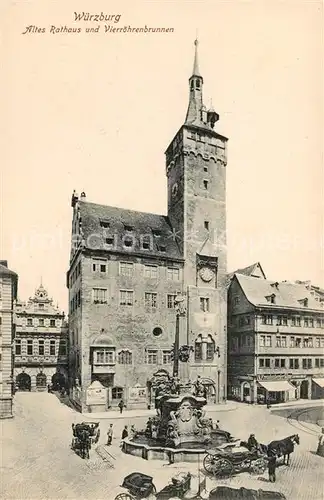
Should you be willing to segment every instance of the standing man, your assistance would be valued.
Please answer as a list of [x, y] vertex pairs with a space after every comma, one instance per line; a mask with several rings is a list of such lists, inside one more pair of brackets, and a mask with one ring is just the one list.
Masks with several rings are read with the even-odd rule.
[[270, 455], [268, 458], [268, 467], [269, 481], [274, 483], [275, 481], [276, 483], [276, 465], [277, 467], [276, 459], [276, 455], [274, 454], [275, 455]]
[[122, 440], [128, 437], [128, 428], [126, 424], [122, 432]]
[[318, 441], [317, 452], [316, 450], [317, 455], [324, 457], [324, 426], [321, 430], [321, 434], [319, 436]]
[[118, 406], [120, 410], [120, 414], [122, 414], [123, 410], [125, 405], [122, 399], [121, 399], [118, 405]]
[[112, 444], [113, 432], [113, 424], [110, 424], [107, 434], [107, 446], [110, 446]]

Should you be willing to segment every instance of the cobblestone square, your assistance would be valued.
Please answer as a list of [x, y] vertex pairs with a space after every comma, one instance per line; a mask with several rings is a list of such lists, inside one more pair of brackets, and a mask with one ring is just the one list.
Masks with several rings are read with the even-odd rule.
[[[98, 444], [99, 449], [108, 450], [111, 456], [112, 469], [93, 448], [90, 453], [90, 460], [82, 460], [70, 448], [72, 433], [70, 424], [89, 419], [90, 415], [86, 418], [61, 403], [53, 394], [43, 393], [17, 393], [15, 397], [15, 418], [1, 422], [1, 451], [1, 498], [6, 500], [77, 499], [91, 500], [113, 499], [120, 490], [120, 485], [124, 477], [131, 472], [138, 471], [152, 475], [158, 491], [164, 487], [172, 476], [180, 470], [187, 470], [197, 475], [197, 464], [167, 464], [157, 460], [149, 461], [123, 454], [120, 448], [120, 437], [123, 426], [135, 423], [137, 428], [144, 427], [147, 417], [133, 414], [127, 417], [127, 411], [121, 416], [116, 412], [112, 418], [101, 418], [100, 423], [101, 436]], [[214, 419], [219, 419], [222, 427], [228, 430], [237, 438], [246, 439], [249, 433], [254, 432], [260, 442], [267, 443], [276, 438], [281, 438], [296, 433], [300, 435], [300, 446], [296, 446], [295, 451], [291, 458], [291, 465], [278, 467], [277, 481], [274, 485], [268, 482], [267, 473], [260, 477], [254, 477], [247, 473], [238, 474], [230, 479], [218, 480], [207, 476], [207, 489], [211, 489], [220, 484], [250, 487], [256, 489], [277, 490], [285, 494], [289, 500], [319, 500], [323, 498], [323, 459], [313, 454], [317, 444], [317, 437], [314, 425], [297, 422], [272, 414], [264, 407], [228, 404], [228, 409], [209, 412]], [[106, 434], [110, 422], [114, 422], [114, 439], [111, 447], [106, 447]]]

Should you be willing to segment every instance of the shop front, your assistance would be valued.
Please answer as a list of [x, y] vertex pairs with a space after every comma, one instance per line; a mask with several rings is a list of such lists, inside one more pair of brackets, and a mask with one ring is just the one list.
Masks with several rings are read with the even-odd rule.
[[271, 380], [265, 381], [261, 380], [263, 381], [258, 381], [258, 393], [259, 399], [262, 394], [265, 403], [276, 404], [283, 403], [295, 398], [295, 393], [296, 389], [291, 383], [286, 380]]

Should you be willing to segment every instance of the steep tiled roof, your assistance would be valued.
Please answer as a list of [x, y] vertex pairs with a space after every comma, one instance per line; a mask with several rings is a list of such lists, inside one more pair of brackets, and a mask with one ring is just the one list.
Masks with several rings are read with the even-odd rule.
[[18, 275], [14, 272], [9, 269], [5, 266], [1, 264], [0, 265], [0, 276], [13, 276], [17, 278], [18, 278]]
[[[324, 312], [322, 305], [310, 292], [304, 285], [286, 282], [275, 283], [269, 280], [266, 280], [240, 274], [234, 274], [239, 283], [248, 301], [256, 306], [263, 306], [301, 309], [306, 310], [310, 309]], [[266, 299], [274, 294], [275, 297], [275, 303], [271, 303]], [[302, 302], [307, 298], [307, 306]]]
[[227, 273], [227, 280], [226, 280], [228, 287], [230, 283], [235, 274], [238, 274], [248, 276], [253, 276], [257, 268], [260, 271], [264, 279], [266, 279], [266, 277], [260, 263], [258, 262], [257, 262], [247, 267], [239, 269], [231, 273]]
[[[135, 253], [145, 256], [153, 256], [165, 259], [182, 259], [177, 241], [176, 234], [173, 230], [168, 217], [161, 215], [130, 210], [87, 202], [80, 201], [80, 205], [81, 226], [85, 243], [85, 247], [89, 249], [99, 249], [131, 255]], [[149, 248], [144, 249], [142, 243], [149, 242]], [[125, 245], [127, 239], [132, 243], [130, 246]], [[114, 238], [113, 243], [109, 243], [109, 238]]]

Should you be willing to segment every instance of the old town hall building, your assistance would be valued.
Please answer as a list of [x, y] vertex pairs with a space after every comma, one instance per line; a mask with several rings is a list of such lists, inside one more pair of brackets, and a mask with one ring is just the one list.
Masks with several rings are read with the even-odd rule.
[[227, 139], [214, 129], [219, 116], [213, 109], [207, 110], [203, 103], [203, 78], [199, 72], [196, 40], [193, 71], [189, 81], [189, 102], [185, 120], [165, 152], [168, 199], [167, 215], [138, 212], [89, 202], [84, 192], [79, 196], [74, 192], [72, 198], [73, 215], [70, 266], [67, 275], [67, 285], [69, 289], [70, 379], [70, 394], [76, 405], [84, 411], [98, 410], [116, 406], [122, 397], [128, 408], [145, 407], [151, 403], [150, 381], [156, 371], [163, 369], [172, 374], [171, 348], [175, 338], [176, 319], [175, 300], [178, 293], [185, 299], [186, 310], [182, 322], [180, 344], [190, 346], [190, 360], [186, 363], [187, 377], [193, 380], [200, 375], [206, 387], [209, 402], [218, 403], [226, 399], [226, 237], [226, 187]]

